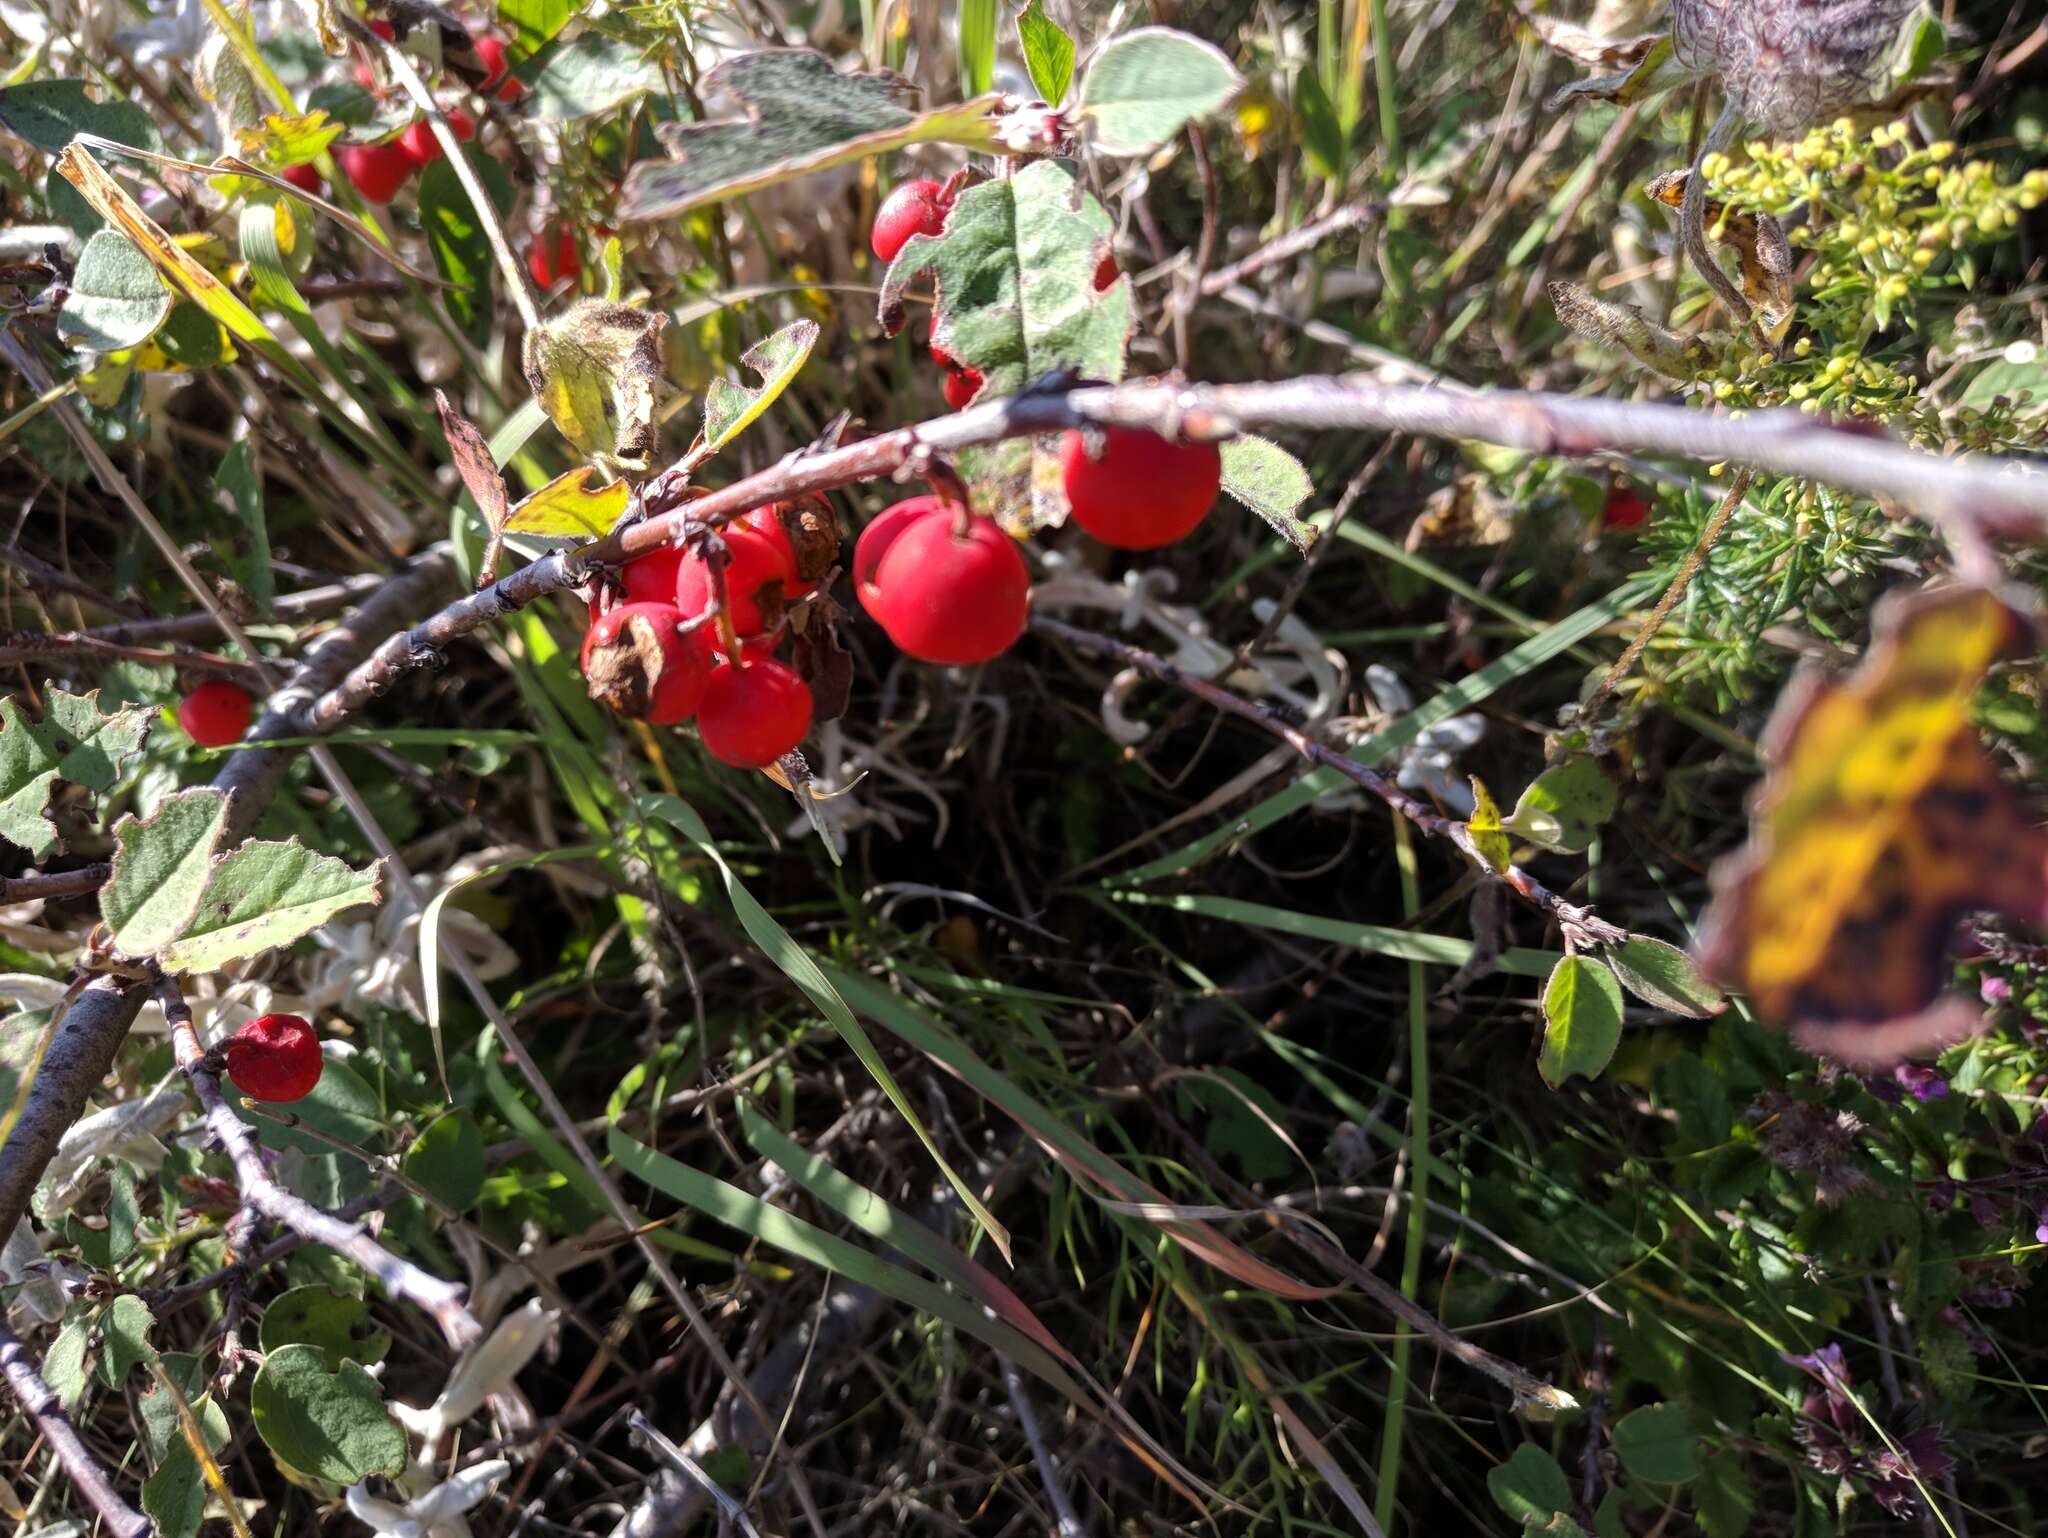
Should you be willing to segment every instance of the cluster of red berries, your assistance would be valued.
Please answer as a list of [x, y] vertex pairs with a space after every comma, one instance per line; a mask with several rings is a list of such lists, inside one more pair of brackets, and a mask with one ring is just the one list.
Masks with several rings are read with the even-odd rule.
[[[937, 236], [944, 228], [953, 207], [958, 178], [942, 183], [926, 177], [900, 183], [881, 204], [871, 225], [870, 245], [877, 259], [890, 264], [914, 235]], [[933, 359], [945, 372], [944, 397], [951, 410], [965, 409], [985, 383], [981, 372], [953, 358], [935, 342], [929, 347]], [[1104, 249], [1093, 276], [1097, 293], [1110, 288], [1120, 273], [1112, 251]]]
[[230, 1080], [246, 1095], [265, 1102], [290, 1102], [304, 1099], [316, 1086], [322, 1074], [323, 1058], [317, 1035], [305, 1018], [290, 1014], [269, 1014], [246, 1023], [220, 1048]]
[[[364, 199], [378, 205], [389, 204], [415, 172], [424, 169], [443, 153], [430, 124], [423, 118], [411, 123], [399, 137], [378, 144], [345, 146], [336, 151], [336, 161]], [[510, 74], [506, 45], [498, 38], [483, 36], [472, 39], [472, 46], [487, 72], [479, 91], [508, 103], [523, 93], [524, 85]], [[444, 113], [459, 141], [468, 142], [476, 135], [476, 120], [457, 106]], [[281, 174], [309, 192], [319, 192], [318, 177], [307, 167], [294, 167]], [[357, 61], [354, 79], [366, 90], [375, 93], [378, 82], [372, 64], [365, 58]], [[370, 29], [388, 42], [396, 36], [391, 24], [380, 19], [368, 22]]]
[[755, 509], [721, 529], [725, 607], [723, 617], [716, 614], [716, 580], [709, 559], [675, 546], [634, 559], [621, 569], [617, 592], [607, 589], [594, 598], [580, 659], [591, 697], [628, 717], [675, 725], [694, 717], [705, 749], [716, 759], [738, 767], [763, 768], [793, 749], [809, 730], [814, 706], [810, 689], [796, 670], [774, 656], [786, 604], [813, 591], [838, 558], [839, 534], [828, 503], [812, 498]]

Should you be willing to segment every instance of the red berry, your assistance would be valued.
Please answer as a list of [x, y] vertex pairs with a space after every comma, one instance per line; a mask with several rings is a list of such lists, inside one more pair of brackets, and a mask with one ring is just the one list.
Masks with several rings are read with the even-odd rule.
[[697, 710], [713, 666], [708, 626], [686, 633], [679, 628], [687, 617], [671, 603], [638, 601], [620, 604], [600, 617], [586, 633], [580, 660], [591, 698], [628, 717], [665, 725], [684, 721]]
[[389, 204], [416, 168], [415, 163], [402, 147], [395, 143], [346, 146], [335, 152], [339, 165], [363, 197], [374, 204]]
[[1213, 443], [1176, 443], [1144, 429], [1109, 427], [1100, 458], [1090, 458], [1084, 433], [1067, 431], [1063, 447], [1063, 482], [1075, 521], [1098, 540], [1115, 548], [1134, 550], [1159, 548], [1177, 542], [1200, 524], [1219, 493], [1221, 476], [1220, 452]]
[[276, 173], [286, 182], [311, 195], [322, 196], [324, 190], [322, 181], [316, 169], [308, 162], [282, 168]]
[[[681, 566], [686, 553], [682, 546], [669, 546], [628, 561], [621, 569], [620, 580], [625, 602], [645, 602], [675, 605]], [[684, 619], [693, 617], [691, 613], [685, 612]]]
[[552, 289], [558, 281], [575, 279], [582, 271], [580, 251], [573, 228], [560, 221], [553, 221], [543, 228], [529, 248], [527, 266], [536, 286], [544, 291]]
[[197, 745], [210, 748], [227, 746], [238, 742], [247, 730], [253, 713], [253, 703], [248, 693], [227, 679], [213, 678], [200, 683], [181, 702], [177, 714], [179, 725]]
[[[924, 497], [893, 507], [869, 528], [879, 532], [875, 549], [856, 552], [857, 589], [864, 605], [900, 649], [920, 660], [945, 665], [966, 665], [986, 661], [1007, 649], [1023, 631], [1028, 616], [1030, 578], [1014, 541], [987, 518], [971, 517], [965, 537], [955, 535], [955, 508], [934, 497]], [[891, 525], [890, 519], [904, 508], [914, 510]]]
[[878, 260], [892, 262], [905, 244], [916, 234], [937, 235], [943, 227], [949, 208], [940, 183], [929, 179], [917, 179], [902, 184], [893, 190], [880, 206], [871, 229], [871, 247]]
[[698, 730], [707, 752], [724, 763], [743, 768], [764, 768], [797, 746], [809, 729], [812, 713], [812, 691], [792, 668], [772, 657], [719, 667], [713, 674], [699, 710]]
[[947, 370], [943, 391], [948, 406], [955, 411], [962, 410], [972, 402], [984, 383], [984, 377], [978, 370], [956, 367]]
[[1637, 528], [1647, 521], [1651, 511], [1651, 503], [1638, 492], [1627, 486], [1617, 485], [1610, 489], [1603, 508], [1602, 519], [1604, 527], [1610, 530], [1627, 530]]
[[516, 78], [508, 78], [509, 63], [506, 46], [500, 39], [486, 35], [475, 39], [473, 47], [486, 68], [486, 75], [480, 90], [488, 95], [494, 93], [497, 99], [504, 102], [514, 101], [523, 93], [524, 84]]
[[385, 19], [377, 18], [369, 20], [366, 24], [369, 31], [385, 41], [391, 42], [396, 40], [396, 34], [392, 23]]
[[[421, 118], [410, 124], [396, 142], [415, 167], [424, 168], [440, 157], [443, 151], [438, 137], [427, 119]], [[459, 142], [468, 142], [475, 137], [475, 121], [459, 107], [446, 111], [449, 126]]]
[[906, 530], [943, 505], [937, 496], [925, 495], [906, 499], [887, 508], [863, 528], [856, 542], [852, 571], [856, 596], [864, 608], [879, 621], [881, 617], [878, 608], [880, 594], [875, 584], [880, 562], [894, 543]]
[[[787, 539], [779, 545], [742, 521], [733, 522], [721, 531], [729, 556], [725, 572], [731, 623], [741, 635], [759, 634], [779, 623], [782, 602], [800, 591]], [[708, 566], [692, 553], [681, 562], [675, 601], [686, 616], [701, 613], [713, 600]]]
[[1094, 287], [1098, 292], [1106, 290], [1115, 282], [1120, 273], [1113, 251], [1106, 249], [1097, 264], [1093, 280]]
[[224, 1045], [228, 1077], [246, 1095], [265, 1102], [291, 1102], [305, 1098], [319, 1082], [324, 1062], [317, 1036], [305, 1018], [290, 1014], [269, 1014], [244, 1024]]

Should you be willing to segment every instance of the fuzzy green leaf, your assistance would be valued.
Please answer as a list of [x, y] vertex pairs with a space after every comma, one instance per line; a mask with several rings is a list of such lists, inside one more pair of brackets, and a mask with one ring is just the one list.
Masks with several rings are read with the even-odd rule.
[[93, 234], [80, 257], [72, 286], [58, 313], [58, 332], [77, 347], [96, 352], [111, 352], [137, 346], [155, 333], [171, 309], [172, 295], [147, 257], [124, 235], [108, 228]]
[[147, 736], [152, 712], [137, 705], [104, 716], [99, 710], [97, 691], [80, 696], [53, 689], [47, 693], [44, 720], [32, 722], [15, 697], [0, 699], [0, 836], [23, 847], [39, 862], [56, 846], [56, 830], [45, 814], [53, 781], [62, 780], [96, 792], [108, 789]]
[[1016, 28], [1028, 75], [1041, 98], [1050, 106], [1060, 106], [1071, 86], [1074, 72], [1075, 44], [1070, 35], [1044, 14], [1043, 0], [1029, 0], [1017, 17]]
[[1539, 1072], [1548, 1086], [1556, 1089], [1574, 1075], [1596, 1078], [1611, 1059], [1619, 1043], [1623, 998], [1614, 974], [1597, 960], [1579, 956], [1566, 956], [1554, 968], [1544, 991], [1545, 1040], [1538, 1059]]
[[373, 1474], [397, 1475], [404, 1469], [406, 1446], [405, 1434], [384, 1408], [377, 1382], [356, 1362], [345, 1359], [331, 1372], [321, 1346], [294, 1343], [268, 1355], [251, 1388], [251, 1411], [258, 1434], [276, 1457], [294, 1471], [344, 1486], [358, 1483]]
[[456, 1213], [466, 1211], [480, 1196], [487, 1171], [485, 1143], [473, 1115], [459, 1108], [439, 1116], [422, 1131], [404, 1155], [402, 1165], [405, 1175]]
[[390, 1333], [377, 1325], [365, 1300], [344, 1294], [318, 1283], [291, 1288], [276, 1298], [265, 1310], [260, 1329], [260, 1347], [267, 1356], [297, 1343], [319, 1348], [328, 1372], [338, 1372], [344, 1359], [370, 1367], [383, 1359], [391, 1343]]
[[90, 1383], [87, 1361], [93, 1315], [91, 1308], [74, 1304], [43, 1361], [42, 1376], [67, 1411], [76, 1409]]
[[85, 82], [77, 79], [54, 79], [29, 82], [0, 90], [0, 126], [37, 148], [52, 154], [63, 149], [77, 133], [88, 133], [140, 148], [161, 149], [161, 139], [147, 111], [135, 103], [126, 100], [94, 101], [87, 96]]
[[761, 416], [786, 388], [808, 358], [819, 336], [819, 324], [808, 319], [793, 322], [751, 347], [740, 360], [744, 367], [762, 378], [759, 387], [749, 387], [720, 377], [712, 380], [705, 394], [703, 434], [707, 448], [715, 450], [725, 445]]
[[167, 972], [203, 972], [292, 943], [343, 911], [379, 900], [382, 861], [358, 871], [341, 860], [309, 850], [295, 839], [285, 842], [250, 840], [223, 857], [212, 869], [195, 912], [176, 937], [158, 949], [158, 961]]
[[895, 74], [839, 74], [823, 55], [806, 50], [780, 49], [744, 54], [717, 67], [699, 84], [703, 95], [728, 97], [739, 103], [740, 115], [720, 121], [664, 125], [660, 132], [673, 161], [641, 161], [628, 172], [619, 214], [628, 221], [663, 219], [806, 174], [921, 142], [945, 141], [976, 151], [993, 149], [992, 97], [918, 113], [909, 106], [909, 86]]
[[155, 955], [176, 940], [196, 913], [212, 873], [214, 857], [224, 832], [228, 797], [211, 787], [195, 787], [167, 797], [145, 818], [125, 817], [112, 829], [116, 845], [109, 878], [100, 893], [100, 905], [116, 951], [135, 958]]
[[111, 1388], [120, 1389], [133, 1369], [155, 1354], [147, 1339], [153, 1320], [147, 1305], [136, 1294], [122, 1294], [113, 1299], [102, 1314], [100, 1322], [101, 1338], [98, 1367], [102, 1381]]
[[1542, 1523], [1555, 1512], [1571, 1508], [1572, 1496], [1567, 1478], [1555, 1459], [1533, 1443], [1519, 1443], [1511, 1457], [1488, 1472], [1486, 1482], [1494, 1501], [1513, 1521]]
[[574, 0], [498, 0], [496, 8], [499, 17], [514, 28], [516, 35], [516, 52], [522, 56], [534, 54], [558, 34], [578, 11]]
[[1617, 802], [1616, 788], [1592, 758], [1576, 758], [1546, 770], [1524, 790], [1504, 825], [1507, 831], [1547, 849], [1575, 853], [1587, 849], [1599, 827], [1613, 815]]
[[1691, 1018], [1707, 1018], [1727, 1007], [1722, 991], [1706, 979], [1685, 951], [1666, 942], [1645, 936], [1636, 935], [1602, 955], [1626, 989], [1648, 1004]]
[[[140, 1398], [144, 1440], [156, 1468], [142, 1486], [142, 1509], [155, 1521], [158, 1538], [197, 1538], [210, 1492], [196, 1458], [181, 1429], [176, 1409], [168, 1391], [158, 1383]], [[229, 1440], [230, 1430], [225, 1414], [204, 1391], [206, 1374], [197, 1359], [182, 1353], [167, 1353], [159, 1363], [185, 1397], [209, 1453], [217, 1453]]]
[[531, 102], [526, 115], [543, 121], [570, 122], [606, 113], [641, 95], [661, 89], [662, 76], [658, 63], [635, 44], [589, 29], [566, 43], [557, 42], [540, 55], [531, 74], [522, 69], [521, 77], [530, 79]]
[[664, 372], [659, 339], [667, 314], [589, 298], [527, 334], [524, 345], [524, 369], [534, 396], [554, 423], [578, 450], [601, 462], [642, 468], [655, 440], [655, 389]]
[[1245, 434], [1220, 444], [1223, 490], [1259, 516], [1300, 553], [1306, 553], [1320, 533], [1316, 527], [1298, 516], [1298, 510], [1313, 492], [1313, 484], [1305, 467], [1292, 455], [1267, 439]]
[[1112, 156], [1146, 155], [1192, 123], [1219, 111], [1244, 84], [1226, 56], [1213, 45], [1172, 29], [1149, 27], [1127, 33], [1102, 46], [1091, 62], [1077, 102], [1080, 113], [1093, 122], [1095, 147]]

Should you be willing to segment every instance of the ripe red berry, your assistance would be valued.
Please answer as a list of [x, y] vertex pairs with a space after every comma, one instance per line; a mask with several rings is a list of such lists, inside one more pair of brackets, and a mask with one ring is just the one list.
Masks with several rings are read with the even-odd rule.
[[210, 748], [227, 746], [239, 741], [247, 730], [253, 711], [252, 698], [240, 687], [226, 679], [214, 678], [201, 682], [181, 702], [177, 714], [179, 725], [197, 745]]
[[917, 660], [956, 666], [984, 662], [1006, 650], [1021, 635], [1028, 617], [1030, 578], [1014, 541], [987, 518], [971, 518], [964, 538], [955, 534], [956, 510], [936, 497], [915, 498], [891, 508], [865, 530], [855, 557], [857, 595], [897, 646]]
[[944, 397], [949, 407], [955, 411], [962, 410], [971, 403], [985, 381], [983, 374], [971, 368], [953, 367], [947, 370], [943, 388]]
[[813, 708], [810, 688], [791, 667], [772, 657], [719, 667], [713, 674], [699, 710], [698, 730], [707, 752], [724, 763], [744, 768], [764, 768], [797, 746], [809, 729]]
[[344, 146], [336, 152], [336, 158], [342, 170], [366, 200], [379, 205], [390, 203], [416, 168], [414, 161], [396, 142], [372, 145]]
[[[758, 634], [780, 622], [782, 602], [799, 593], [792, 554], [785, 538], [780, 545], [740, 520], [721, 530], [728, 554], [725, 574], [731, 622], [740, 635]], [[702, 558], [687, 554], [680, 566], [675, 602], [687, 616], [701, 613], [713, 600], [709, 570]]]
[[943, 227], [949, 208], [941, 183], [928, 179], [916, 179], [897, 186], [883, 202], [877, 212], [871, 231], [871, 247], [876, 257], [884, 263], [892, 262], [911, 237], [916, 234], [937, 235]]
[[1097, 539], [1115, 548], [1134, 550], [1159, 548], [1177, 542], [1202, 522], [1220, 489], [1222, 459], [1214, 443], [1176, 443], [1144, 429], [1106, 428], [1100, 458], [1090, 458], [1084, 433], [1067, 431], [1063, 446], [1063, 483], [1076, 522]]
[[509, 75], [509, 63], [505, 44], [499, 39], [486, 35], [474, 39], [474, 48], [486, 68], [486, 77], [480, 89], [484, 94], [494, 94], [499, 101], [508, 102], [516, 100], [524, 91], [523, 82]]
[[[400, 135], [397, 144], [416, 167], [424, 168], [443, 155], [442, 147], [429, 122], [424, 118], [419, 118]], [[458, 141], [467, 142], [475, 138], [475, 121], [460, 108], [451, 108], [445, 113], [451, 129]]]
[[685, 720], [697, 710], [713, 667], [709, 627], [683, 633], [679, 628], [687, 617], [670, 602], [624, 602], [601, 616], [585, 635], [580, 660], [591, 698], [625, 716], [658, 724], [673, 724]]
[[291, 1102], [305, 1098], [318, 1083], [324, 1065], [318, 1037], [303, 1016], [271, 1013], [246, 1023], [224, 1044], [228, 1077], [246, 1095], [265, 1102]]
[[1651, 511], [1651, 503], [1632, 487], [1617, 485], [1610, 489], [1603, 508], [1602, 521], [1605, 528], [1618, 531], [1637, 528], [1647, 521]]
[[286, 182], [313, 196], [321, 196], [324, 192], [323, 183], [316, 169], [309, 162], [280, 168], [276, 174]]
[[1113, 251], [1106, 249], [1097, 264], [1093, 280], [1094, 287], [1098, 292], [1106, 290], [1115, 282], [1120, 273]]
[[552, 289], [557, 282], [578, 278], [582, 269], [580, 249], [573, 229], [563, 221], [552, 221], [541, 230], [529, 248], [527, 266], [536, 286], [544, 291]]
[[[626, 602], [648, 602], [675, 605], [680, 571], [686, 553], [681, 546], [669, 546], [633, 559], [620, 569], [620, 583]], [[685, 612], [685, 620], [693, 616]]]
[[380, 18], [373, 18], [366, 23], [367, 29], [383, 40], [389, 42], [397, 40], [393, 24], [387, 20]]

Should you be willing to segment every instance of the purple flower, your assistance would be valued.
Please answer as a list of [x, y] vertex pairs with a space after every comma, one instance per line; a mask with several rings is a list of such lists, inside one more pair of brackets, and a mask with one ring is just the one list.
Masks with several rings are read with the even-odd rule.
[[2011, 982], [2002, 976], [1986, 975], [1980, 979], [1980, 998], [1986, 1005], [1995, 1006], [2008, 1002], [2012, 994]]
[[1893, 1069], [1893, 1079], [1921, 1103], [1945, 1097], [1949, 1094], [1949, 1084], [1937, 1070], [1919, 1065], [1901, 1064]]
[[1811, 1172], [1815, 1179], [1815, 1200], [1824, 1207], [1836, 1204], [1847, 1195], [1872, 1183], [1853, 1161], [1857, 1135], [1865, 1124], [1852, 1113], [1797, 1099], [1777, 1090], [1760, 1096], [1752, 1112], [1763, 1124], [1758, 1145], [1765, 1158], [1785, 1170]]
[[1867, 1461], [1867, 1470], [1872, 1480], [1870, 1493], [1894, 1518], [1907, 1519], [1917, 1515], [1920, 1486], [1943, 1479], [1955, 1466], [1954, 1459], [1940, 1450], [1941, 1427], [1925, 1424], [1895, 1438], [1895, 1446], [1875, 1450]]

